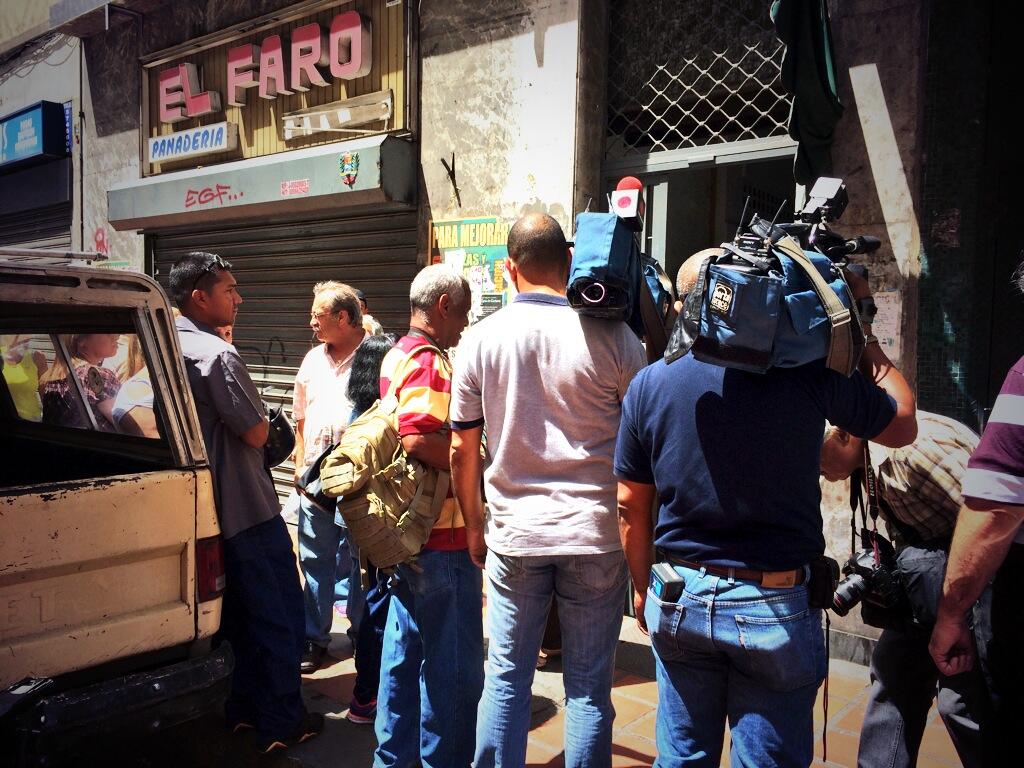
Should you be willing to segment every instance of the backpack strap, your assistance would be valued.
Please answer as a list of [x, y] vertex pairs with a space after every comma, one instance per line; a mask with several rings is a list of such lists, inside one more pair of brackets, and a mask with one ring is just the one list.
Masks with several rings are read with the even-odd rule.
[[[848, 377], [851, 376], [859, 361], [860, 351], [854, 340], [854, 330], [851, 323], [855, 315], [844, 305], [835, 292], [825, 280], [794, 238], [788, 235], [779, 239], [775, 246], [800, 267], [810, 280], [813, 288], [824, 308], [828, 317], [831, 329], [828, 354], [826, 361], [826, 366]], [[851, 295], [850, 305], [854, 306]]]

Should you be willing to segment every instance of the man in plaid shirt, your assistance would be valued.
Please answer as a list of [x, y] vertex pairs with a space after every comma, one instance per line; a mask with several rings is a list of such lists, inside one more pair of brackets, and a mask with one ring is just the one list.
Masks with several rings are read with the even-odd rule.
[[[962, 502], [961, 482], [979, 438], [964, 425], [943, 416], [918, 410], [918, 437], [911, 445], [893, 449], [869, 443], [869, 453], [876, 476], [879, 510], [897, 550], [899, 568], [917, 623], [901, 629], [884, 629], [871, 656], [872, 687], [861, 732], [858, 766], [915, 766], [929, 709], [938, 689], [938, 710], [965, 767], [980, 766], [981, 737], [979, 724], [987, 701], [980, 675], [972, 674], [951, 677], [940, 675], [927, 653], [930, 630], [934, 623], [950, 542]], [[831, 426], [824, 440], [821, 461], [822, 476], [831, 481], [844, 480], [864, 464], [863, 441]]]

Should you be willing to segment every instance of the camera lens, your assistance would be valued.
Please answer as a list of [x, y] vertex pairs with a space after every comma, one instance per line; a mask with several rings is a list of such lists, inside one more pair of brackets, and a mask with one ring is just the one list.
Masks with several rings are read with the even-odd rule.
[[861, 601], [868, 588], [867, 582], [861, 575], [853, 574], [842, 581], [838, 586], [834, 595], [832, 611], [839, 616], [844, 616]]

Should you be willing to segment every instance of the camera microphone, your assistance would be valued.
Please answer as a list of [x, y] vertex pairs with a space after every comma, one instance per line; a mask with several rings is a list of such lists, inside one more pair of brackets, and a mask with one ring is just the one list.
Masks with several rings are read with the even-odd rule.
[[645, 205], [643, 194], [643, 183], [635, 177], [629, 176], [620, 180], [615, 190], [611, 194], [611, 209], [626, 225], [630, 229], [636, 232], [642, 232], [644, 227]]

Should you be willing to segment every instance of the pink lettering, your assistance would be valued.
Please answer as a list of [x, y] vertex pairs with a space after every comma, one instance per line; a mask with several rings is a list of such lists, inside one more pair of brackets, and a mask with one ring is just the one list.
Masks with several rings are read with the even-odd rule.
[[182, 72], [182, 67], [177, 66], [160, 72], [158, 78], [159, 106], [159, 115], [161, 123], [172, 123], [187, 119], [185, 111], [186, 97], [183, 91], [184, 78]]
[[333, 77], [341, 79], [353, 79], [366, 76], [372, 69], [372, 39], [370, 21], [356, 11], [347, 11], [335, 16], [331, 23], [329, 38], [329, 50], [330, 70]]
[[281, 35], [271, 35], [263, 40], [260, 50], [260, 60], [258, 92], [260, 97], [266, 99], [272, 99], [280, 95], [291, 95], [292, 91], [287, 89], [285, 58]]
[[159, 117], [161, 122], [172, 123], [217, 112], [221, 109], [220, 94], [216, 91], [201, 91], [198, 70], [194, 64], [184, 63], [160, 72], [158, 78]]
[[246, 103], [246, 89], [256, 87], [259, 83], [257, 72], [257, 59], [259, 55], [258, 47], [253, 44], [246, 44], [230, 48], [227, 55], [227, 84], [228, 104], [232, 106], [241, 107]]
[[311, 85], [322, 86], [329, 85], [317, 66], [326, 66], [329, 62], [327, 37], [318, 23], [312, 23], [295, 29], [291, 36], [291, 61], [290, 84], [294, 91], [308, 91]]
[[190, 63], [181, 64], [186, 101], [186, 112], [189, 117], [193, 118], [220, 111], [221, 107], [219, 91], [200, 91], [198, 72], [196, 66]]

